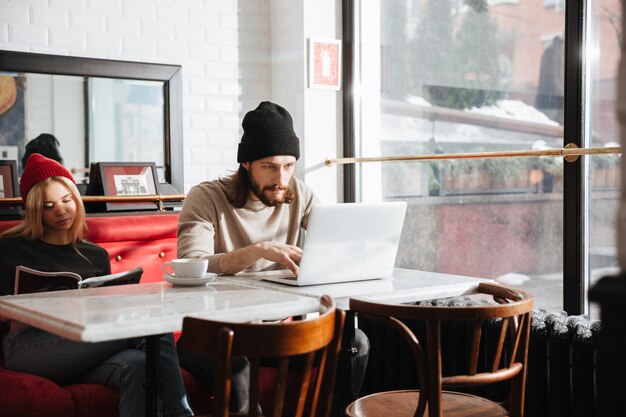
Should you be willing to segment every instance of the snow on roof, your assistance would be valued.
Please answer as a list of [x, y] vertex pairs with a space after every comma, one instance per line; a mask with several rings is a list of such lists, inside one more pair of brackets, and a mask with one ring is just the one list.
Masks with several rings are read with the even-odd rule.
[[500, 100], [496, 105], [478, 107], [474, 107], [463, 111], [467, 112], [512, 119], [532, 122], [555, 126], [559, 125], [558, 123], [550, 119], [543, 113], [538, 110], [534, 107], [517, 100]]
[[[525, 121], [554, 126], [559, 126], [559, 123], [552, 120], [543, 113], [532, 106], [518, 100], [511, 100], [505, 99], [499, 101], [497, 104], [489, 106], [475, 107], [463, 110], [465, 112], [491, 116]], [[404, 99], [407, 103], [424, 107], [432, 107], [431, 103], [421, 96], [408, 95]]]

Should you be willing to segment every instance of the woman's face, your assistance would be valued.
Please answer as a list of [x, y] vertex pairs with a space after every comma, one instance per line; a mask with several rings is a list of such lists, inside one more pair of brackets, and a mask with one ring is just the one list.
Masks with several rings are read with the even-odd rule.
[[72, 197], [71, 192], [64, 186], [60, 183], [55, 181], [51, 183], [44, 189], [43, 196], [43, 223], [47, 233], [62, 232], [66, 232], [70, 229], [74, 222], [76, 214], [76, 204]]

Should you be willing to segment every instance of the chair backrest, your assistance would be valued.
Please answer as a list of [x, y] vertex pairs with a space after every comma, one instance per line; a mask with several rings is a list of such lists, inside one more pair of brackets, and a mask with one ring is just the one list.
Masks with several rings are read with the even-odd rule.
[[[339, 351], [345, 318], [345, 312], [336, 308], [334, 300], [327, 296], [323, 296], [320, 301], [319, 316], [311, 319], [272, 323], [229, 323], [190, 317], [186, 317], [183, 322], [182, 336], [179, 342], [185, 350], [192, 352], [204, 352], [213, 354], [216, 362], [216, 370], [214, 382], [214, 417], [224, 417], [229, 415], [230, 385], [230, 365], [232, 356], [243, 355], [250, 361], [250, 397], [248, 416], [254, 416], [258, 414], [260, 368], [262, 359], [269, 359], [276, 364], [276, 379], [272, 415], [277, 417], [287, 413], [299, 417], [305, 414], [314, 417], [327, 417], [330, 412]], [[296, 410], [285, 410], [285, 404], [295, 404]], [[285, 397], [291, 392], [296, 398], [290, 399]], [[291, 385], [298, 385], [296, 389]]]
[[[440, 306], [405, 304], [384, 304], [362, 299], [350, 299], [350, 309], [362, 317], [389, 325], [397, 330], [409, 344], [416, 361], [421, 393], [415, 415], [422, 417], [427, 405], [430, 417], [442, 416], [441, 397], [442, 388], [447, 389], [474, 387], [507, 380], [511, 381], [508, 402], [508, 409], [512, 416], [523, 416], [523, 410], [531, 311], [533, 303], [533, 297], [526, 292], [497, 284], [480, 283], [476, 296], [485, 304], [478, 303], [466, 306]], [[461, 372], [443, 375], [442, 364], [441, 325], [442, 321], [459, 321], [467, 323], [468, 335], [462, 339], [467, 340], [467, 347], [456, 345], [445, 351], [458, 355], [466, 353]], [[403, 320], [424, 320], [426, 325], [425, 337], [412, 331]]]

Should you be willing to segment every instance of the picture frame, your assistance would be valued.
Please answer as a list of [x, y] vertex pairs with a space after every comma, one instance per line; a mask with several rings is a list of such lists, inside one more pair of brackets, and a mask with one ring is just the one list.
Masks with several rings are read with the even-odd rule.
[[[98, 181], [100, 181], [103, 196], [128, 196], [153, 195], [158, 193], [156, 164], [153, 162], [100, 162], [95, 164], [97, 169]], [[159, 205], [155, 202], [106, 202], [106, 211], [149, 210], [157, 210]]]
[[342, 45], [340, 40], [314, 39], [309, 39], [309, 88], [315, 89], [340, 90], [342, 73]]
[[[19, 190], [17, 168], [17, 160], [0, 160], [0, 198], [9, 198], [20, 197]], [[0, 205], [0, 213], [5, 214], [14, 214], [21, 213], [21, 206], [19, 205], [11, 206], [13, 205]]]

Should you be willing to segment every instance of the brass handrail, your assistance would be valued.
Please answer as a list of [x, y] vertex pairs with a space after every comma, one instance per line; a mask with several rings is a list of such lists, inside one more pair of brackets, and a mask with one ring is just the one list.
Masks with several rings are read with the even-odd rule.
[[[130, 202], [154, 202], [158, 204], [161, 211], [162, 209], [162, 203], [166, 201], [181, 201], [185, 199], [185, 194], [169, 194], [165, 195], [159, 194], [151, 194], [149, 195], [114, 196], [82, 196], [83, 203]], [[21, 205], [22, 201], [21, 197], [13, 197], [9, 198], [0, 198], [0, 205]]]
[[539, 150], [502, 151], [490, 152], [454, 153], [399, 156], [359, 157], [325, 159], [325, 166], [371, 162], [423, 161], [436, 160], [472, 159], [483, 158], [522, 157], [543, 156], [562, 157], [568, 162], [573, 162], [577, 160], [579, 155], [609, 154], [621, 153], [621, 147], [580, 148], [571, 143], [562, 148], [555, 148]]

